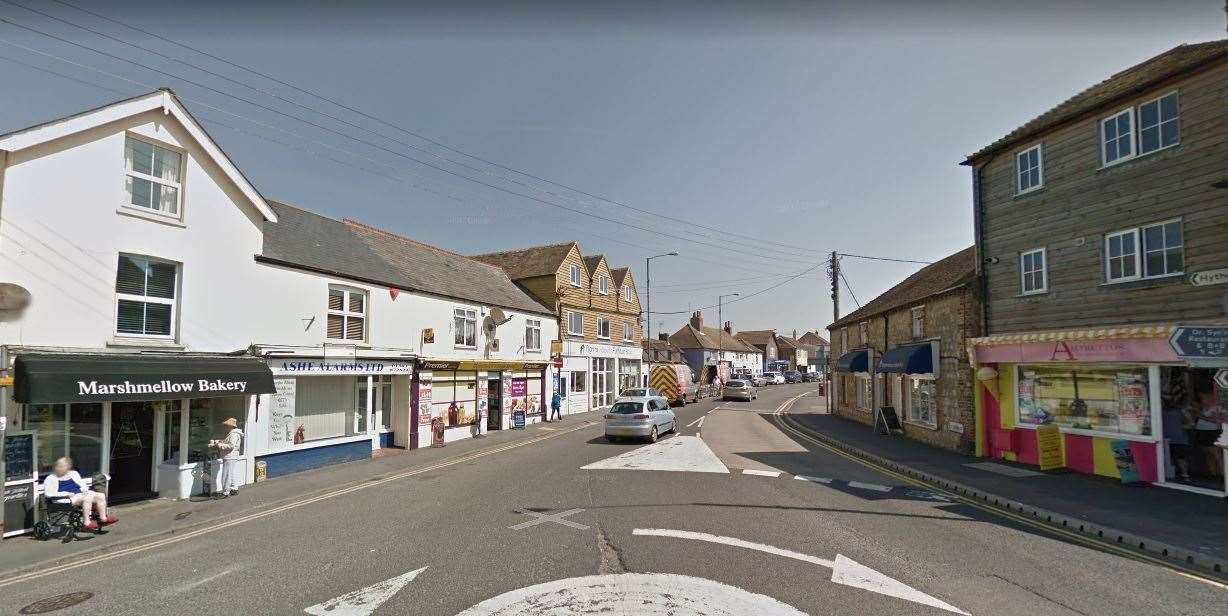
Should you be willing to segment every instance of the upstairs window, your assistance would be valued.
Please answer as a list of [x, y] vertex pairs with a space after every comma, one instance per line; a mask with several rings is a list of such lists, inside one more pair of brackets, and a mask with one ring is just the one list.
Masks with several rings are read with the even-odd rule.
[[477, 326], [477, 313], [475, 309], [461, 308], [456, 308], [454, 311], [454, 321], [453, 325], [454, 333], [454, 345], [458, 347], [466, 347], [473, 348], [477, 346], [477, 338], [476, 334]]
[[118, 260], [116, 287], [117, 308], [116, 313], [116, 334], [126, 336], [170, 338], [174, 335], [179, 266], [175, 263], [139, 256], [120, 254]]
[[610, 322], [608, 318], [598, 318], [597, 325], [597, 338], [608, 339], [610, 338]]
[[574, 287], [581, 287], [581, 271], [579, 265], [574, 265], [574, 264], [570, 266], [570, 275], [569, 273], [570, 284]]
[[634, 302], [630, 285], [624, 284], [622, 288], [622, 294], [624, 301], [630, 303]]
[[911, 309], [912, 327], [912, 337], [919, 338], [924, 336], [924, 332], [925, 306], [919, 306]]
[[168, 216], [178, 217], [180, 213], [181, 177], [182, 155], [175, 151], [128, 135], [125, 145], [125, 187], [128, 198], [128, 205]]
[[1173, 92], [1154, 100], [1142, 104], [1138, 106], [1139, 124], [1139, 140], [1138, 149], [1140, 155], [1178, 144], [1180, 137], [1180, 118], [1177, 93]]
[[1138, 278], [1138, 254], [1136, 238], [1137, 234], [1135, 229], [1106, 235], [1106, 270], [1107, 280], [1111, 282], [1117, 281], [1132, 280]]
[[1110, 117], [1104, 119], [1101, 123], [1101, 135], [1103, 163], [1108, 165], [1134, 156], [1133, 107]]
[[537, 351], [541, 349], [541, 321], [534, 319], [526, 319], [526, 325], [525, 344], [526, 350], [533, 351]]
[[603, 295], [608, 295], [610, 287], [610, 280], [608, 276], [601, 276], [599, 279], [599, 293]]
[[629, 322], [623, 323], [623, 341], [633, 341], [633, 325]]
[[1046, 250], [1042, 248], [1021, 253], [1020, 258], [1021, 294], [1037, 294], [1047, 291]]
[[568, 334], [575, 336], [583, 336], [583, 314], [578, 312], [568, 312], [567, 326]]
[[355, 342], [365, 341], [366, 305], [366, 293], [360, 290], [341, 287], [329, 287], [326, 338], [334, 340], [343, 340]]
[[1145, 278], [1155, 278], [1182, 274], [1184, 270], [1184, 252], [1181, 220], [1173, 220], [1115, 232], [1105, 236], [1106, 278], [1108, 282], [1119, 282]]
[[1017, 193], [1022, 194], [1042, 187], [1043, 181], [1041, 145], [1038, 144], [1018, 154], [1016, 159]]

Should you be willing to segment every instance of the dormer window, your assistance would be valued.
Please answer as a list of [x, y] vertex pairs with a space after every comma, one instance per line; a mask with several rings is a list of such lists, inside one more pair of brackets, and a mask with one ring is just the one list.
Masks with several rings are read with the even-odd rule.
[[599, 278], [599, 290], [600, 294], [605, 295], [609, 294], [610, 285], [610, 281], [609, 277], [604, 275]]
[[574, 265], [574, 264], [570, 266], [570, 284], [574, 287], [581, 287], [581, 271], [579, 265]]
[[631, 287], [629, 284], [624, 284], [622, 288], [622, 294], [624, 301], [630, 303], [634, 302], [634, 298], [632, 294]]
[[178, 218], [180, 214], [182, 155], [178, 152], [128, 135], [125, 146], [125, 187], [127, 195], [127, 206]]

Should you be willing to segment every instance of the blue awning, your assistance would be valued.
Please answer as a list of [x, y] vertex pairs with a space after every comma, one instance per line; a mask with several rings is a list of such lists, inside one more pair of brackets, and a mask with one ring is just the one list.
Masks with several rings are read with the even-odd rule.
[[869, 372], [869, 349], [862, 349], [845, 353], [839, 359], [836, 366], [836, 370], [842, 372]]
[[882, 373], [929, 374], [934, 373], [933, 343], [927, 343], [904, 345], [891, 349], [884, 353], [879, 362], [876, 371]]

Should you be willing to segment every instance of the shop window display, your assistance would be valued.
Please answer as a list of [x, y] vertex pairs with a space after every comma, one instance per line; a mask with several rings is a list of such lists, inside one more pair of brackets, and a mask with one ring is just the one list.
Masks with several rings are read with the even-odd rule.
[[1161, 385], [1163, 437], [1166, 445], [1166, 476], [1169, 481], [1225, 492], [1224, 460], [1223, 451], [1214, 443], [1219, 439], [1223, 425], [1228, 422], [1228, 392], [1217, 387], [1213, 380], [1215, 370], [1180, 367], [1162, 367], [1161, 372]]
[[1147, 367], [1134, 366], [1110, 367], [1054, 366], [1022, 366], [1018, 368], [1017, 393], [1018, 424], [1034, 426], [1050, 422], [1064, 427], [1110, 433], [1145, 436], [1152, 434]]
[[30, 405], [26, 407], [24, 429], [36, 432], [37, 448], [37, 463], [40, 476], [49, 473], [54, 462], [58, 457], [67, 456], [74, 458], [75, 468], [85, 477], [101, 471], [102, 435], [102, 405], [98, 403], [84, 404], [52, 404]]

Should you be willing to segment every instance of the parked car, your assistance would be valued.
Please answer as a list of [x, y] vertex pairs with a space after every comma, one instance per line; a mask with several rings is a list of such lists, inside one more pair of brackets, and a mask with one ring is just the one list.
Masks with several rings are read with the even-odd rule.
[[768, 384], [783, 384], [786, 382], [783, 375], [779, 373], [775, 372], [764, 372], [763, 375]]
[[760, 374], [752, 377], [752, 384], [756, 387], [765, 387], [768, 383], [768, 379], [764, 375]]
[[757, 398], [754, 386], [750, 381], [742, 379], [734, 379], [725, 384], [722, 400], [738, 400], [751, 401]]
[[624, 437], [644, 438], [651, 442], [656, 442], [660, 435], [676, 431], [676, 418], [667, 401], [659, 397], [620, 397], [605, 415], [605, 438], [611, 442]]
[[801, 383], [803, 379], [802, 373], [795, 371], [789, 371], [784, 374], [784, 378], [786, 383]]
[[645, 388], [629, 388], [622, 391], [615, 402], [625, 399], [637, 399], [641, 398], [656, 399], [665, 402], [668, 407], [670, 402], [669, 398], [653, 387]]
[[810, 372], [806, 372], [803, 376], [804, 382], [818, 382], [822, 380], [822, 374], [816, 371], [812, 371]]

